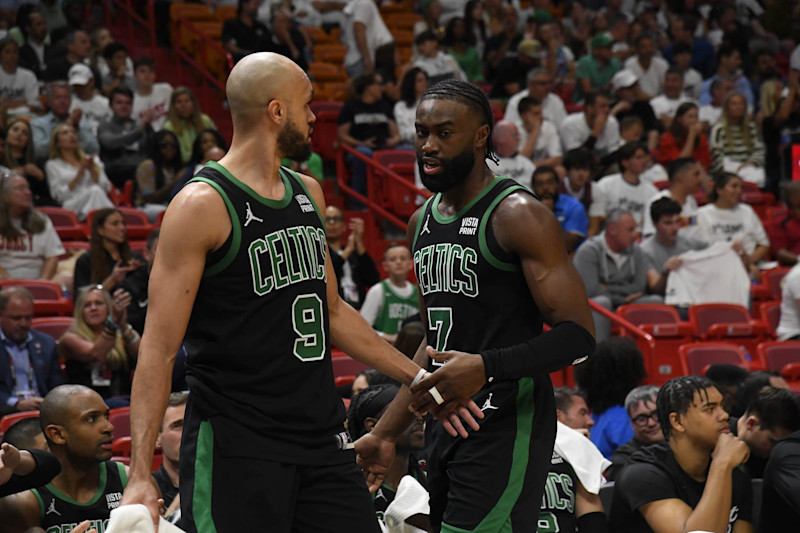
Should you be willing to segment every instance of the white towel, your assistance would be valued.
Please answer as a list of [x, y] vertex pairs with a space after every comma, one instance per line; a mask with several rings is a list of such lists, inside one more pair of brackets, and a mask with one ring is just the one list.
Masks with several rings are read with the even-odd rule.
[[582, 434], [557, 421], [557, 428], [556, 439], [554, 448], [572, 467], [581, 483], [590, 494], [598, 494], [600, 487], [605, 481], [602, 473], [612, 464], [602, 454], [592, 442]]
[[387, 508], [384, 514], [384, 518], [386, 525], [386, 530], [391, 533], [424, 533], [424, 531], [405, 523], [406, 519], [417, 514], [430, 515], [429, 500], [429, 495], [426, 489], [412, 476], [406, 475], [401, 479], [394, 499]]
[[[152, 522], [150, 514], [146, 506], [139, 504], [121, 506], [111, 511], [109, 523], [104, 533], [153, 533], [155, 528]], [[159, 520], [159, 533], [181, 533], [184, 531], [165, 520], [162, 516]]]

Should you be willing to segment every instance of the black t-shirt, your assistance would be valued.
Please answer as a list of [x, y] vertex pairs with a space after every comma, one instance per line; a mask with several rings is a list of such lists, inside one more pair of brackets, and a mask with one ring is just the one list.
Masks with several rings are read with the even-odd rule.
[[232, 43], [241, 49], [252, 52], [267, 51], [270, 49], [271, 34], [266, 26], [258, 21], [254, 21], [252, 26], [247, 26], [239, 18], [226, 20], [224, 23], [222, 37], [223, 44]]
[[787, 524], [800, 524], [800, 430], [775, 444], [764, 472], [761, 514], [759, 531], [765, 533], [785, 530]]
[[379, 147], [385, 144], [386, 139], [390, 136], [389, 123], [394, 120], [392, 108], [382, 101], [370, 104], [366, 104], [360, 100], [352, 99], [345, 103], [340, 113], [338, 120], [339, 125], [351, 123], [349, 135], [358, 140], [363, 141], [374, 137]]
[[[652, 130], [657, 130], [660, 128], [660, 124], [649, 102], [645, 100], [636, 100], [632, 105], [631, 109], [619, 112], [615, 117], [620, 124], [624, 118], [628, 116], [638, 116], [643, 121], [643, 140], [646, 139], [647, 133]], [[611, 105], [612, 109], [619, 102], [615, 102]]]
[[291, 59], [304, 70], [308, 70], [308, 64], [305, 57], [305, 41], [301, 32], [296, 28], [291, 28], [289, 31], [289, 35], [292, 42], [299, 52], [299, 54], [297, 58], [292, 57], [291, 50], [289, 45], [278, 41], [274, 38], [270, 38], [270, 51], [282, 55]]
[[171, 480], [163, 465], [155, 472], [152, 475], [161, 492], [164, 503], [164, 507], [167, 508], [171, 505], [178, 492], [178, 487], [174, 487]]
[[612, 465], [607, 468], [605, 472], [606, 478], [610, 481], [615, 481], [620, 474], [623, 468], [628, 462], [633, 454], [644, 446], [642, 443], [634, 438], [624, 445], [616, 449], [611, 457]]
[[501, 48], [507, 39], [506, 33], [501, 33], [488, 39], [485, 46], [484, 53], [484, 61], [486, 64], [488, 79], [493, 80], [501, 70], [506, 70], [503, 68], [511, 62], [515, 62], [518, 55], [517, 49], [519, 44], [523, 39], [523, 35], [519, 33], [512, 37], [510, 43], [507, 48], [506, 53], [496, 69], [492, 68], [486, 60], [489, 54]]
[[[648, 503], [669, 499], [680, 499], [694, 509], [701, 499], [705, 486], [705, 482], [699, 482], [690, 477], [678, 464], [668, 444], [660, 443], [643, 448], [634, 454], [616, 482], [614, 492], [609, 522], [610, 530], [616, 533], [652, 533], [651, 529], [638, 509]], [[743, 468], [739, 467], [733, 470], [733, 485], [730, 521], [731, 526], [738, 520], [752, 522], [752, 489], [750, 479]]]

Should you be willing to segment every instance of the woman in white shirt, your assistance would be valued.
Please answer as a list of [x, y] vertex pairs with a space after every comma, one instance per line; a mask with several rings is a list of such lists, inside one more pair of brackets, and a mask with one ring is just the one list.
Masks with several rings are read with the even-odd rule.
[[740, 201], [743, 181], [738, 175], [726, 172], [715, 175], [713, 188], [710, 194], [711, 203], [698, 209], [697, 220], [699, 233], [708, 243], [740, 241], [742, 247], [739, 253], [749, 268], [752, 276], [759, 277], [759, 271], [756, 264], [765, 257], [769, 249], [769, 240], [759, 218], [750, 206]]
[[414, 145], [416, 132], [415, 125], [416, 108], [422, 95], [428, 88], [428, 76], [419, 66], [409, 69], [403, 78], [400, 89], [401, 93], [401, 99], [394, 105], [394, 115], [402, 144], [407, 144]]
[[106, 175], [101, 161], [95, 157], [86, 155], [79, 143], [77, 133], [71, 125], [64, 123], [54, 129], [51, 136], [49, 158], [45, 165], [45, 170], [52, 195], [64, 208], [74, 211], [80, 220], [85, 220], [89, 212], [97, 209], [114, 207], [107, 194], [111, 189], [111, 184]]
[[30, 70], [18, 66], [19, 54], [19, 46], [11, 38], [0, 39], [0, 122], [5, 126], [7, 118], [22, 117], [30, 118], [38, 115], [41, 110], [41, 102], [39, 98], [39, 85], [35, 74]]

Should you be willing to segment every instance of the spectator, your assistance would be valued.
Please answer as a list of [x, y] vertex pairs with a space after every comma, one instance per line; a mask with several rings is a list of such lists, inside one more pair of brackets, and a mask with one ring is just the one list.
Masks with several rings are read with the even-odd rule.
[[39, 80], [43, 79], [46, 68], [46, 60], [53, 54], [48, 42], [48, 29], [46, 21], [42, 14], [36, 11], [30, 11], [25, 20], [23, 28], [27, 36], [25, 43], [20, 47], [19, 54], [19, 65], [33, 72]]
[[591, 429], [595, 424], [587, 405], [585, 395], [580, 391], [564, 386], [553, 389], [556, 406], [557, 420], [563, 424], [579, 432], [588, 438], [590, 437]]
[[155, 63], [150, 57], [140, 57], [134, 63], [134, 75], [137, 86], [134, 96], [132, 115], [134, 119], [141, 122], [149, 110], [152, 116], [151, 126], [155, 132], [160, 131], [166, 121], [173, 88], [169, 83], [161, 82], [155, 83], [156, 76]]
[[354, 0], [346, 5], [343, 11], [346, 19], [343, 28], [343, 41], [347, 47], [347, 53], [344, 60], [344, 68], [350, 78], [358, 78], [361, 74], [379, 71], [394, 73], [394, 61], [395, 45], [394, 38], [386, 26], [374, 0]]
[[640, 176], [646, 169], [648, 158], [647, 149], [640, 143], [628, 143], [619, 150], [619, 160], [622, 172], [604, 177], [594, 186], [594, 197], [589, 212], [590, 219], [589, 236], [593, 236], [599, 233], [608, 214], [615, 209], [621, 209], [631, 213], [636, 223], [637, 232], [641, 233], [643, 226], [645, 214], [645, 207], [650, 199], [659, 192], [653, 185], [641, 181]]
[[[374, 73], [368, 72], [353, 80], [354, 98], [345, 103], [338, 118], [338, 137], [340, 142], [348, 145], [370, 158], [375, 150], [396, 147], [400, 142], [398, 130], [390, 106], [382, 100], [382, 91], [377, 77]], [[367, 196], [367, 171], [365, 163], [351, 154], [346, 154], [346, 160], [352, 167], [351, 185], [358, 192]]]
[[199, 132], [208, 129], [216, 129], [214, 122], [199, 109], [196, 98], [190, 89], [181, 86], [176, 88], [171, 95], [167, 118], [163, 125], [163, 129], [169, 130], [176, 134], [180, 145], [182, 161], [188, 165], [192, 154], [192, 145]]
[[650, 204], [649, 215], [653, 223], [654, 233], [640, 245], [648, 258], [647, 271], [647, 283], [648, 291], [654, 294], [664, 295], [667, 287], [667, 282], [670, 272], [679, 269], [682, 263], [681, 255], [688, 251], [705, 249], [707, 244], [679, 234], [681, 226], [681, 206], [674, 200], [668, 197], [662, 197]]
[[31, 128], [28, 122], [22, 119], [15, 119], [10, 124], [7, 130], [3, 146], [4, 158], [3, 164], [13, 172], [24, 176], [27, 180], [33, 196], [34, 205], [55, 205], [55, 201], [52, 199], [46, 177], [43, 171], [35, 164]]
[[800, 431], [796, 431], [774, 445], [764, 472], [759, 532], [766, 533], [773, 531], [779, 531], [788, 524], [796, 524], [800, 522]]
[[[341, 211], [333, 206], [328, 206], [325, 213], [326, 237], [328, 246], [331, 251], [330, 256], [339, 285], [339, 293], [344, 300], [356, 309], [360, 308], [368, 289], [380, 280], [376, 266], [367, 252], [363, 241], [365, 228], [363, 219], [354, 218], [349, 221], [349, 225], [345, 225], [345, 220]], [[349, 226], [350, 232], [346, 241], [346, 246], [342, 245], [343, 237]]]
[[52, 280], [56, 274], [58, 258], [66, 252], [49, 218], [33, 208], [32, 195], [29, 185], [23, 176], [13, 173], [0, 178], [0, 279], [35, 279]]
[[32, 329], [31, 324], [34, 312], [33, 297], [28, 290], [22, 287], [11, 287], [0, 291], [0, 359], [4, 360], [0, 368], [0, 402], [11, 407], [20, 412], [40, 409], [43, 399], [51, 389], [65, 382], [59, 363], [55, 340], [50, 336]]
[[779, 340], [800, 340], [800, 263], [796, 263], [782, 280], [782, 294], [780, 320], [776, 333]]
[[85, 154], [77, 133], [72, 125], [64, 123], [54, 129], [51, 136], [50, 149], [50, 157], [45, 166], [49, 187], [54, 198], [65, 208], [75, 212], [79, 220], [85, 220], [89, 212], [93, 210], [113, 206], [107, 194], [112, 186], [105, 173], [102, 163], [94, 156]]
[[221, 134], [216, 129], [208, 129], [200, 132], [192, 145], [191, 158], [182, 175], [172, 188], [169, 198], [173, 198], [186, 183], [209, 161], [217, 161], [223, 157], [227, 151], [227, 145]]
[[394, 343], [405, 319], [414, 315], [419, 314], [417, 286], [407, 280], [408, 274], [413, 267], [411, 253], [406, 246], [398, 244], [390, 244], [384, 253], [384, 268], [390, 276], [369, 289], [360, 311], [363, 318], [385, 339], [390, 343]]
[[484, 83], [483, 66], [481, 57], [475, 46], [476, 40], [474, 33], [468, 31], [467, 25], [463, 17], [454, 17], [448, 23], [444, 41], [448, 54], [455, 59], [459, 67], [466, 77], [467, 80], [476, 83]]
[[711, 380], [723, 396], [723, 409], [729, 414], [733, 413], [736, 404], [738, 392], [743, 383], [749, 375], [749, 372], [745, 369], [736, 365], [726, 364], [714, 364], [709, 366], [705, 373], [705, 377]]
[[739, 174], [742, 178], [754, 183], [759, 187], [763, 187], [765, 182], [764, 163], [764, 146], [760, 139], [755, 123], [748, 117], [746, 103], [743, 96], [737, 93], [730, 93], [723, 104], [723, 113], [719, 123], [712, 128], [710, 139], [712, 166], [714, 172], [726, 171]]
[[38, 416], [25, 418], [14, 423], [3, 435], [3, 443], [7, 443], [19, 449], [33, 449], [47, 451], [47, 443], [41, 429]]
[[[164, 508], [170, 509], [178, 494], [179, 484], [179, 469], [180, 447], [185, 412], [188, 399], [188, 392], [170, 393], [167, 407], [159, 431], [156, 447], [161, 448], [163, 457], [163, 461], [159, 470], [153, 473], [153, 477], [157, 484], [164, 500]], [[166, 511], [164, 516], [170, 516], [170, 512]]]
[[19, 50], [18, 44], [11, 39], [0, 39], [0, 122], [4, 124], [11, 119], [21, 117], [30, 118], [41, 113], [41, 101], [39, 97], [39, 87], [37, 79], [33, 72], [25, 68], [18, 66]]
[[659, 125], [653, 110], [648, 101], [640, 98], [640, 91], [636, 74], [624, 68], [615, 74], [611, 82], [612, 92], [615, 99], [611, 104], [610, 114], [615, 117], [620, 124], [628, 117], [636, 117], [640, 119], [643, 132], [626, 142], [635, 142], [646, 140], [648, 149], [655, 149], [658, 143]]
[[767, 179], [767, 189], [776, 195], [779, 191], [779, 185], [781, 181], [792, 179], [794, 162], [791, 152], [793, 144], [800, 144], [800, 80], [796, 79], [779, 93], [780, 100], [773, 115], [765, 113], [761, 125], [765, 150], [765, 172]]
[[665, 439], [664, 443], [648, 447], [634, 454], [615, 484], [609, 527], [614, 531], [629, 531], [633, 532], [681, 530], [688, 531], [752, 531], [752, 491], [749, 477], [739, 466], [746, 460], [749, 451], [745, 443], [730, 434], [727, 424], [728, 416], [721, 406], [722, 396], [709, 379], [695, 376], [673, 378], [663, 385], [657, 397], [658, 416]]
[[717, 69], [716, 74], [705, 80], [701, 88], [700, 103], [705, 105], [711, 103], [713, 98], [710, 89], [710, 87], [714, 80], [721, 79], [732, 83], [734, 91], [740, 94], [746, 99], [747, 107], [751, 109], [754, 105], [754, 100], [749, 80], [745, 77], [738, 73], [742, 60], [740, 53], [736, 48], [729, 44], [722, 44], [717, 51]]
[[112, 183], [120, 189], [124, 188], [126, 182], [135, 178], [136, 170], [141, 162], [146, 158], [146, 148], [149, 138], [154, 134], [150, 124], [153, 114], [146, 114], [140, 123], [131, 117], [133, 98], [133, 92], [126, 87], [116, 87], [110, 94], [110, 104], [113, 114], [110, 120], [101, 123], [98, 129], [98, 138], [101, 148], [101, 157], [106, 167], [108, 176]]
[[634, 73], [639, 81], [639, 87], [648, 100], [661, 94], [663, 89], [666, 73], [669, 68], [669, 64], [662, 58], [655, 55], [656, 50], [653, 38], [648, 34], [641, 34], [636, 39], [635, 43], [636, 55], [629, 57], [624, 64], [624, 68]]
[[580, 202], [587, 213], [593, 200], [592, 195], [592, 188], [593, 184], [590, 179], [594, 161], [590, 152], [583, 148], [569, 150], [565, 155], [563, 162], [566, 171], [566, 175], [561, 182], [560, 192], [568, 194]]
[[98, 286], [90, 286], [79, 289], [75, 302], [74, 323], [59, 341], [59, 349], [66, 362], [66, 372], [70, 383], [83, 385], [93, 389], [105, 399], [115, 399], [110, 406], [118, 406], [127, 405], [127, 401], [118, 397], [130, 395], [130, 373], [135, 364], [140, 337], [127, 322], [126, 308], [130, 302], [130, 295], [122, 290], [115, 291], [113, 298], [109, 293]]
[[507, 103], [504, 119], [510, 120], [516, 124], [519, 131], [524, 131], [524, 124], [519, 112], [519, 103], [523, 98], [531, 97], [541, 102], [543, 117], [559, 129], [567, 115], [564, 103], [559, 96], [551, 92], [553, 84], [553, 78], [545, 69], [537, 68], [530, 71], [527, 76], [527, 88], [511, 97]]
[[109, 293], [115, 292], [118, 286], [128, 275], [141, 267], [144, 263], [141, 257], [132, 253], [127, 239], [125, 223], [122, 214], [114, 208], [98, 210], [93, 216], [91, 224], [90, 247], [89, 251], [78, 258], [75, 264], [74, 284], [76, 288], [82, 288], [94, 284], [99, 284]]
[[425, 329], [422, 324], [420, 315], [416, 315], [405, 319], [395, 342], [395, 346], [398, 350], [409, 358], [413, 358], [420, 344], [425, 337]]
[[669, 62], [673, 64], [674, 48], [679, 43], [684, 43], [691, 48], [691, 67], [699, 72], [704, 78], [712, 75], [712, 71], [715, 63], [715, 50], [712, 44], [704, 38], [694, 36], [697, 25], [697, 19], [692, 16], [687, 14], [682, 16], [672, 17], [670, 24], [670, 29], [672, 36], [672, 44], [668, 45], [663, 51], [663, 57]]
[[547, 17], [542, 16], [537, 29], [537, 37], [544, 47], [542, 63], [557, 84], [574, 85], [576, 73], [575, 57], [571, 49], [563, 43], [563, 36], [559, 23], [547, 12]]
[[497, 157], [497, 161], [487, 158], [487, 166], [495, 175], [510, 177], [528, 189], [532, 190], [532, 176], [535, 166], [529, 158], [523, 156], [518, 152], [519, 138], [519, 133], [513, 122], [503, 120], [495, 124], [492, 139]]
[[222, 34], [222, 43], [225, 49], [232, 54], [235, 62], [237, 62], [247, 55], [254, 52], [266, 51], [270, 49], [270, 33], [267, 27], [255, 18], [261, 1], [257, 0], [239, 0], [237, 10], [237, 17], [224, 22]]
[[100, 123], [110, 120], [113, 114], [107, 98], [95, 91], [95, 82], [91, 69], [83, 63], [77, 63], [70, 68], [69, 75], [69, 84], [75, 97], [71, 100], [70, 113], [79, 108], [83, 120], [89, 123], [95, 136]]
[[427, 31], [434, 32], [438, 41], [443, 37], [442, 31], [447, 21], [442, 20], [442, 3], [438, 0], [432, 0], [422, 5], [422, 16], [421, 20], [417, 20], [413, 25], [412, 32], [415, 37]]
[[[77, 63], [83, 63], [89, 59], [91, 52], [91, 45], [88, 34], [84, 31], [80, 30], [69, 31], [64, 40], [64, 44], [66, 48], [66, 54], [63, 56], [50, 58], [47, 62], [47, 66], [44, 76], [44, 81], [49, 82], [67, 80], [70, 67]], [[95, 70], [95, 79], [102, 79]]]
[[768, 386], [761, 389], [749, 400], [744, 414], [740, 418], [732, 417], [728, 418], [731, 432], [747, 444], [750, 449], [750, 455], [744, 466], [751, 478], [763, 478], [764, 470], [774, 444], [800, 428], [800, 405], [795, 400], [793, 393], [789, 389], [776, 388]]
[[673, 50], [673, 60], [674, 68], [682, 75], [683, 85], [683, 95], [686, 97], [695, 101], [699, 100], [702, 87], [703, 79], [700, 73], [691, 66], [692, 56], [692, 49], [687, 43], [683, 42], [674, 43]]
[[675, 113], [674, 117], [666, 131], [660, 138], [656, 160], [664, 166], [679, 159], [691, 158], [706, 169], [710, 168], [711, 162], [710, 153], [707, 136], [703, 133], [704, 125], [699, 121], [698, 106], [691, 102], [685, 102], [680, 104]]
[[783, 191], [783, 198], [787, 208], [787, 216], [780, 218], [773, 218], [768, 233], [773, 257], [783, 265], [791, 266], [797, 263], [800, 252], [800, 182], [793, 181], [785, 184]]
[[69, 85], [65, 82], [58, 81], [47, 84], [47, 105], [49, 112], [43, 116], [33, 119], [30, 124], [33, 135], [34, 156], [37, 162], [48, 159], [52, 135], [57, 126], [63, 123], [69, 124], [76, 132], [82, 149], [89, 154], [96, 154], [99, 150], [99, 145], [90, 123], [82, 118], [82, 112], [76, 109], [70, 112], [71, 99]]
[[439, 50], [439, 43], [434, 33], [430, 31], [425, 31], [416, 37], [415, 42], [418, 52], [417, 58], [412, 65], [425, 71], [429, 78], [431, 85], [446, 79], [451, 79], [466, 80], [466, 76], [458, 64], [454, 57]]
[[135, 189], [136, 193], [135, 204], [147, 214], [149, 220], [155, 222], [158, 214], [164, 211], [172, 190], [182, 175], [183, 166], [180, 156], [177, 137], [172, 132], [164, 130], [155, 134], [149, 143], [148, 158], [138, 165], [135, 176], [136, 184]]
[[[102, 80], [111, 73], [111, 69], [104, 55], [105, 48], [110, 44], [115, 43], [114, 37], [107, 28], [100, 27], [93, 31], [90, 38], [91, 46], [91, 57], [89, 63], [95, 72], [101, 76], [97, 79]], [[133, 64], [130, 57], [126, 57], [126, 64], [125, 73], [128, 77], [132, 77], [134, 73]]]
[[[646, 255], [635, 242], [637, 231], [636, 222], [631, 213], [620, 209], [615, 209], [608, 214], [606, 230], [586, 241], [575, 254], [574, 263], [586, 287], [588, 296], [596, 303], [612, 311], [621, 305], [631, 303], [662, 303], [662, 297], [655, 295], [645, 295], [646, 287]], [[593, 312], [597, 342], [607, 339], [610, 333], [610, 322], [598, 312]]]
[[103, 56], [110, 71], [102, 77], [102, 91], [104, 95], [110, 98], [112, 91], [118, 88], [126, 88], [132, 91], [136, 90], [136, 81], [131, 74], [128, 73], [127, 64], [130, 60], [128, 56], [127, 48], [120, 43], [112, 42], [105, 47], [103, 51]]
[[722, 116], [723, 108], [723, 104], [732, 90], [732, 85], [730, 81], [725, 81], [717, 79], [713, 82], [710, 88], [712, 96], [711, 104], [701, 105], [699, 111], [699, 120], [703, 123], [705, 131], [710, 131], [710, 129], [718, 123]]
[[658, 413], [656, 403], [658, 387], [651, 385], [644, 385], [635, 388], [629, 392], [625, 399], [625, 409], [628, 415], [633, 431], [633, 438], [625, 444], [616, 449], [612, 456], [612, 464], [605, 472], [608, 481], [615, 481], [633, 453], [645, 446], [662, 442], [664, 438], [658, 419]]
[[545, 166], [558, 167], [560, 176], [564, 174], [563, 167], [560, 167], [562, 160], [562, 150], [559, 136], [555, 126], [549, 121], [544, 118], [541, 102], [532, 97], [526, 97], [519, 101], [518, 109], [523, 126], [522, 130], [518, 129], [520, 137], [519, 148], [519, 154], [532, 160], [535, 166]]
[[729, 413], [732, 416], [739, 417], [743, 416], [753, 398], [764, 388], [769, 387], [784, 389], [789, 389], [789, 386], [785, 379], [776, 371], [753, 371], [746, 374], [739, 387], [736, 393], [735, 402], [733, 403]]
[[707, 176], [701, 165], [695, 159], [688, 157], [674, 158], [669, 165], [669, 187], [660, 191], [646, 203], [644, 223], [642, 232], [644, 237], [649, 237], [655, 233], [655, 228], [651, 215], [651, 207], [653, 203], [661, 198], [669, 198], [677, 202], [681, 208], [680, 215], [680, 228], [679, 233], [685, 237], [692, 237], [702, 241], [702, 237], [698, 235], [699, 231], [696, 218], [698, 209], [697, 201], [694, 195], [700, 191]]
[[634, 436], [624, 404], [627, 394], [642, 383], [646, 375], [643, 358], [634, 341], [630, 338], [621, 337], [607, 340], [597, 345], [594, 355], [581, 365], [576, 367], [575, 377], [577, 385], [586, 395], [587, 402], [591, 410], [595, 425], [592, 430], [591, 439], [605, 457], [609, 459], [617, 448], [626, 443]]
[[546, 166], [539, 166], [532, 174], [532, 189], [541, 202], [553, 212], [564, 231], [565, 246], [568, 253], [573, 253], [587, 235], [588, 227], [588, 220], [586, 212], [580, 202], [568, 194], [559, 194], [559, 180], [558, 175], [554, 168]]
[[416, 131], [415, 123], [416, 117], [416, 109], [422, 95], [427, 89], [429, 85], [429, 81], [428, 76], [425, 71], [418, 67], [413, 67], [407, 71], [403, 78], [401, 85], [401, 99], [394, 106], [394, 116], [398, 129], [400, 140], [403, 144], [413, 145], [415, 143]]
[[699, 233], [706, 242], [728, 242], [741, 241], [743, 248], [739, 253], [745, 262], [753, 278], [760, 276], [757, 263], [765, 257], [769, 249], [769, 241], [760, 220], [751, 207], [741, 201], [743, 179], [735, 174], [728, 172], [723, 172], [714, 177], [714, 185], [709, 197], [712, 203], [699, 208], [697, 217]]
[[487, 40], [484, 53], [484, 60], [486, 67], [488, 80], [493, 81], [502, 73], [509, 73], [509, 67], [515, 65], [519, 46], [523, 39], [523, 35], [518, 29], [519, 15], [515, 7], [509, 4], [505, 4], [500, 7], [500, 32], [495, 34]]
[[269, 50], [291, 59], [304, 70], [308, 71], [308, 63], [306, 59], [310, 51], [306, 45], [306, 39], [302, 31], [295, 26], [292, 18], [292, 14], [290, 10], [278, 4], [274, 4], [272, 8], [272, 18], [271, 25], [273, 32], [270, 37]]
[[581, 102], [590, 92], [604, 92], [609, 90], [611, 79], [622, 67], [618, 58], [614, 57], [612, 51], [613, 39], [604, 33], [593, 36], [591, 43], [591, 53], [580, 58], [576, 65], [576, 83], [573, 98], [573, 102]]
[[676, 115], [678, 109], [682, 104], [687, 103], [695, 104], [695, 109], [698, 109], [696, 103], [690, 98], [686, 96], [683, 90], [683, 76], [674, 66], [666, 72], [663, 89], [663, 93], [651, 99], [650, 104], [656, 116], [657, 116], [665, 130], [669, 130]]
[[577, 148], [585, 148], [593, 152], [596, 157], [602, 157], [612, 152], [618, 146], [620, 137], [618, 121], [610, 113], [609, 99], [607, 95], [593, 92], [585, 95], [584, 110], [570, 115], [564, 120], [560, 128], [562, 144], [565, 150], [571, 150]]
[[[148, 297], [149, 277], [152, 270], [161, 230], [157, 228], [147, 236], [146, 245], [143, 251], [145, 265], [130, 272], [118, 286], [131, 295], [131, 302], [127, 309], [127, 318], [128, 322], [138, 334], [143, 334], [148, 305]], [[185, 385], [176, 389], [176, 385], [184, 376], [177, 376], [177, 370], [173, 375], [173, 391], [186, 389]]]
[[464, 8], [464, 18], [467, 32], [475, 37], [475, 44], [476, 50], [480, 58], [484, 57], [485, 46], [488, 36], [484, 14], [483, 0], [468, 0]]

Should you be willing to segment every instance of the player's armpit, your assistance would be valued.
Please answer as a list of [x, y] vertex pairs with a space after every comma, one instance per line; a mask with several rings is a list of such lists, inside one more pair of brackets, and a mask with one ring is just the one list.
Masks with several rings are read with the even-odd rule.
[[741, 520], [737, 520], [734, 525], [732, 532], [735, 533], [753, 533], [753, 526], [751, 523]]
[[686, 524], [692, 512], [692, 508], [680, 499], [673, 498], [656, 501], [643, 505], [638, 509], [654, 533], [686, 533]]

